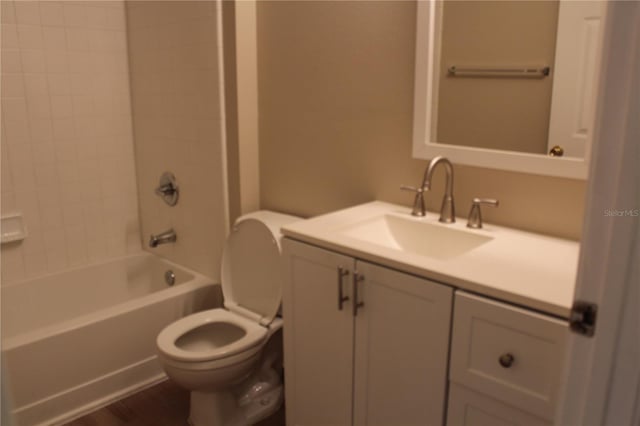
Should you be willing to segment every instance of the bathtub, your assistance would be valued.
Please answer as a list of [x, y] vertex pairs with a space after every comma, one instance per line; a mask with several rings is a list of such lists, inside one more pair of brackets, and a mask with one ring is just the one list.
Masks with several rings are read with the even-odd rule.
[[[2, 354], [4, 370], [3, 380], [8, 379], [14, 419], [21, 426], [61, 424], [145, 387], [164, 380], [165, 376], [156, 358], [155, 337], [166, 325], [190, 313], [220, 306], [222, 302], [220, 287], [207, 277], [147, 253], [141, 253], [107, 262], [17, 283], [2, 286]], [[175, 285], [169, 286], [163, 276], [168, 269], [175, 273]]]

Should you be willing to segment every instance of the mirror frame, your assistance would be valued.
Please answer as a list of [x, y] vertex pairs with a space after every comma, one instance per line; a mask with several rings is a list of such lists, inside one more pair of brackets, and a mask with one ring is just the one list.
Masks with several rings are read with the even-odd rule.
[[[412, 157], [420, 159], [430, 159], [440, 155], [445, 156], [455, 163], [479, 167], [525, 173], [585, 180], [587, 178], [591, 147], [591, 134], [587, 143], [584, 158], [547, 157], [546, 155], [442, 144], [433, 142], [437, 117], [437, 97], [439, 73], [439, 57], [442, 10], [441, 2], [437, 0], [422, 0], [417, 3], [415, 74], [414, 100], [413, 139]], [[601, 68], [601, 49], [598, 50], [597, 62]]]

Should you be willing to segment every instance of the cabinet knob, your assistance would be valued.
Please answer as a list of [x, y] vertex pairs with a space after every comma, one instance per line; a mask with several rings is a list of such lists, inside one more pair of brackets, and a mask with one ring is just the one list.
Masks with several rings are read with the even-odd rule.
[[506, 368], [510, 368], [513, 364], [515, 360], [514, 356], [511, 353], [507, 353], [502, 355], [499, 357], [499, 362], [502, 367]]

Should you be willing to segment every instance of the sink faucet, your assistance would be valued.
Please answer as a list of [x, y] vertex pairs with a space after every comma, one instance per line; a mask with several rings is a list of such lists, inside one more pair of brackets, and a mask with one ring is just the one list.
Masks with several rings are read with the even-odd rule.
[[154, 248], [158, 246], [158, 245], [176, 242], [177, 238], [175, 231], [172, 228], [167, 231], [163, 232], [159, 234], [151, 234], [149, 241], [149, 247]]
[[422, 186], [423, 190], [428, 191], [431, 189], [431, 182], [433, 173], [436, 167], [440, 164], [444, 165], [446, 173], [446, 177], [445, 192], [441, 208], [439, 221], [445, 223], [455, 223], [455, 210], [453, 196], [453, 179], [454, 175], [452, 163], [446, 158], [442, 156], [438, 156], [432, 159], [425, 173]]

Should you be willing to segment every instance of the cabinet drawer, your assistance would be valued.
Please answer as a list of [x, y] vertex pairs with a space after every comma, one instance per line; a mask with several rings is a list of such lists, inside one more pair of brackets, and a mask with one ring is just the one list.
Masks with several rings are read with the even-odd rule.
[[552, 419], [556, 408], [558, 388], [560, 381], [568, 332], [568, 322], [459, 291], [456, 295], [455, 301], [450, 380], [546, 419]]
[[450, 388], [448, 407], [447, 426], [551, 426], [552, 423], [505, 404], [457, 384], [452, 384]]

